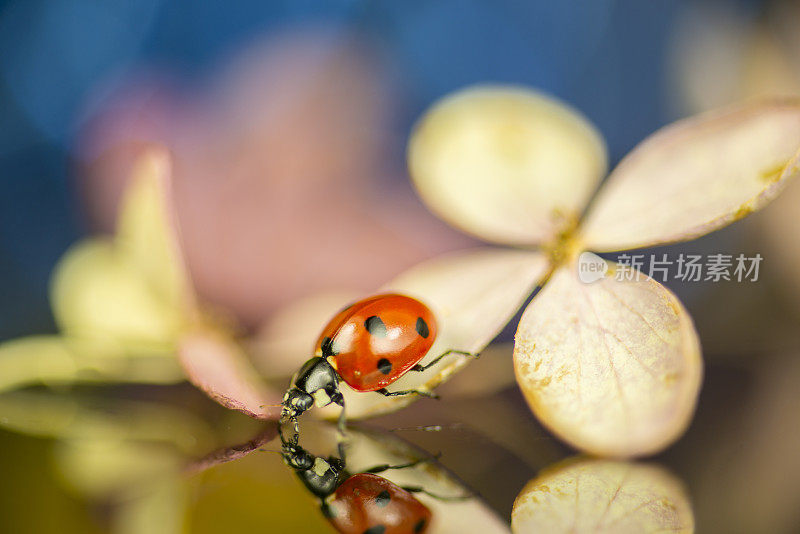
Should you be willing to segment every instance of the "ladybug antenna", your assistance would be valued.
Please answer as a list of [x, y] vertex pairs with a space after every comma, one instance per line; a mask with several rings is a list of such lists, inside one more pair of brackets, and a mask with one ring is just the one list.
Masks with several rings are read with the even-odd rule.
[[429, 425], [406, 427], [400, 427], [387, 430], [391, 432], [417, 431], [428, 432], [439, 432], [445, 430], [462, 430], [465, 426], [461, 423], [453, 423], [446, 425]]
[[282, 455], [283, 454], [279, 451], [268, 449], [260, 448], [256, 450], [259, 452], [272, 453], [280, 455]]
[[322, 499], [320, 503], [320, 509], [324, 517], [328, 518], [329, 519], [333, 517], [333, 513], [328, 503], [323, 499]]

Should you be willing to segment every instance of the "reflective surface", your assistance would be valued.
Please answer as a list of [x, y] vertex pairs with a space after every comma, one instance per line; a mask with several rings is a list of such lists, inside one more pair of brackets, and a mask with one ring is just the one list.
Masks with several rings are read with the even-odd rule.
[[[450, 393], [442, 401], [424, 400], [393, 415], [352, 427], [344, 446], [348, 473], [360, 473], [376, 466], [416, 464], [409, 468], [385, 470], [376, 474], [399, 487], [412, 487], [456, 500], [437, 499], [421, 491], [412, 494], [431, 512], [430, 532], [467, 532], [480, 523], [482, 532], [509, 532], [512, 518], [515, 531], [636, 532], [661, 529], [708, 532], [794, 532], [800, 523], [796, 501], [800, 468], [796, 459], [798, 403], [795, 386], [800, 375], [797, 359], [786, 356], [764, 356], [756, 373], [736, 359], [710, 364], [698, 414], [686, 436], [660, 456], [640, 461], [601, 460], [577, 456], [539, 427], [513, 387], [486, 398]], [[189, 387], [84, 388], [60, 391], [37, 388], [0, 395], [0, 469], [4, 475], [0, 499], [3, 532], [213, 533], [254, 531], [335, 532], [320, 510], [320, 502], [284, 462], [276, 427], [220, 408]], [[339, 455], [336, 427], [307, 418], [301, 421], [301, 445], [311, 455], [326, 459]]]

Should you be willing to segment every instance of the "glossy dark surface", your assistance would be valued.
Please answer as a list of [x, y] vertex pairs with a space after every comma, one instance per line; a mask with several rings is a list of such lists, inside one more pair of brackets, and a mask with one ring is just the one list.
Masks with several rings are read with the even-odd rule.
[[[222, 408], [191, 388], [129, 388], [123, 396], [86, 388], [71, 392], [33, 391], [0, 395], [0, 469], [5, 477], [0, 489], [0, 530], [24, 534], [87, 533], [122, 534], [148, 516], [168, 534], [219, 534], [227, 532], [333, 532], [316, 499], [281, 459], [274, 429]], [[675, 444], [654, 458], [630, 461], [631, 465], [659, 465], [682, 483], [699, 532], [722, 533], [766, 532], [792, 534], [800, 524], [795, 496], [800, 483], [796, 451], [798, 439], [796, 382], [800, 379], [800, 367], [793, 359], [775, 356], [731, 360], [712, 354], [697, 414], [687, 433]], [[526, 484], [576, 454], [541, 427], [528, 410], [520, 394], [512, 387], [491, 396], [459, 397], [453, 390], [441, 389], [442, 401], [423, 399], [397, 413], [366, 422], [393, 448], [400, 442], [411, 443], [429, 454], [441, 453], [440, 463], [478, 494], [500, 521], [509, 521], [513, 502]], [[312, 417], [302, 420], [303, 445], [316, 455], [335, 454], [335, 427], [325, 439], [317, 439]], [[381, 462], [381, 458], [359, 458], [359, 450], [352, 450], [347, 464], [368, 467]], [[748, 361], [765, 371], [757, 374], [747, 370]], [[435, 432], [426, 425], [439, 425]]]

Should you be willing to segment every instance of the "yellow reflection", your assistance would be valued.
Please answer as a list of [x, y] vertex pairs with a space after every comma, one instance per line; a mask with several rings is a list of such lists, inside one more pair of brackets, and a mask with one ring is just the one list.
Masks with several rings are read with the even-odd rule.
[[[178, 407], [152, 402], [114, 399], [110, 397], [84, 397], [73, 394], [57, 394], [41, 389], [0, 394], [0, 426], [13, 431], [53, 440], [47, 447], [52, 448], [54, 469], [62, 489], [73, 494], [72, 498], [107, 506], [108, 522], [112, 534], [180, 534], [182, 530], [186, 489], [184, 471], [187, 462], [214, 446], [216, 439], [208, 425], [192, 413]], [[74, 524], [63, 524], [51, 531], [72, 532]], [[12, 478], [14, 485], [25, 479], [21, 475]], [[39, 452], [38, 462], [47, 454]]]
[[547, 532], [637, 534], [660, 532], [694, 533], [694, 518], [690, 502], [681, 482], [661, 466], [621, 461], [577, 458], [564, 461], [546, 470], [525, 486], [516, 499], [512, 513], [512, 531], [516, 534]]

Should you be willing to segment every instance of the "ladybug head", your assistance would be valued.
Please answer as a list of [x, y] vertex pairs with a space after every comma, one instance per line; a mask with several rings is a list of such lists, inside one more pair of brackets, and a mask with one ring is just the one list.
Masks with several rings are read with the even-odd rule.
[[286, 393], [282, 402], [282, 406], [281, 420], [293, 420], [309, 409], [314, 405], [314, 398], [310, 395], [292, 386]]
[[293, 443], [284, 441], [282, 445], [282, 449], [281, 453], [284, 461], [290, 468], [297, 470], [306, 470], [312, 467], [316, 457], [308, 452], [300, 446]]
[[333, 403], [343, 406], [344, 400], [339, 388], [339, 382], [338, 375], [335, 370], [325, 358], [319, 357], [313, 357], [304, 364], [295, 376], [291, 386], [285, 395], [283, 401], [282, 419], [294, 420], [300, 415], [315, 405], [323, 406]]
[[327, 459], [313, 455], [295, 443], [289, 442], [282, 442], [282, 455], [285, 463], [294, 470], [296, 474], [311, 493], [322, 499], [334, 493], [339, 486], [347, 477], [344, 461], [332, 456]]

